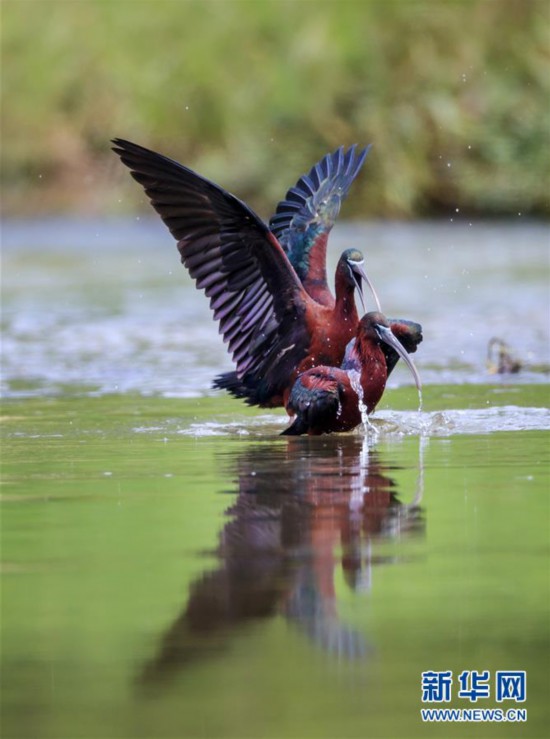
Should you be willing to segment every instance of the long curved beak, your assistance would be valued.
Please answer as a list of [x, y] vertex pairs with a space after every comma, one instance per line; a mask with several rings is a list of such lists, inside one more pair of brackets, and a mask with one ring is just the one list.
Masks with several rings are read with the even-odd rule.
[[359, 295], [364, 312], [367, 312], [364, 297], [362, 285], [362, 281], [363, 279], [369, 288], [373, 296], [376, 306], [377, 312], [382, 312], [379, 300], [375, 288], [367, 275], [361, 263], [357, 262], [349, 262], [353, 278], [356, 284]]
[[383, 341], [395, 350], [407, 365], [414, 379], [418, 391], [421, 391], [421, 380], [417, 370], [412, 360], [406, 350], [392, 332], [390, 328], [379, 324], [375, 324], [375, 329], [381, 341]]

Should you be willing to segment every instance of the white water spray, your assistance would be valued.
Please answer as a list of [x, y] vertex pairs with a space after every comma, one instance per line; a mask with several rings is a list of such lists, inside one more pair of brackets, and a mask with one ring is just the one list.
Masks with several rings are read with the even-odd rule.
[[357, 395], [358, 397], [358, 405], [361, 416], [361, 419], [364, 429], [367, 433], [370, 431], [377, 434], [378, 432], [374, 425], [370, 422], [368, 415], [367, 407], [364, 402], [364, 395], [362, 386], [360, 380], [360, 372], [356, 370], [348, 370], [347, 373], [349, 377], [351, 386]]

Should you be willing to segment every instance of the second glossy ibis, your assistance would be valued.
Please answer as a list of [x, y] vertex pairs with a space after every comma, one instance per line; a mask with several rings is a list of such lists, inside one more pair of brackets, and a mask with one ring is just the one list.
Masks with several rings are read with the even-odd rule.
[[318, 435], [328, 433], [349, 431], [358, 426], [377, 405], [384, 391], [388, 374], [388, 358], [381, 346], [386, 345], [392, 353], [404, 360], [411, 372], [419, 392], [421, 387], [419, 375], [406, 350], [393, 333], [386, 317], [377, 311], [365, 315], [360, 321], [355, 339], [347, 352], [342, 367], [320, 366], [310, 369], [297, 377], [286, 406], [288, 413], [295, 416], [293, 424], [284, 431], [282, 435]]

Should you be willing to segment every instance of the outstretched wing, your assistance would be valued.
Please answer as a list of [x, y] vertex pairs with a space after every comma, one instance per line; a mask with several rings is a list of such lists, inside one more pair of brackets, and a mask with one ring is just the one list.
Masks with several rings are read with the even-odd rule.
[[341, 205], [353, 181], [362, 167], [369, 150], [370, 146], [357, 152], [355, 145], [346, 150], [342, 147], [322, 159], [287, 192], [285, 199], [278, 204], [275, 215], [270, 220], [269, 227], [287, 253], [290, 261], [306, 288], [308, 279], [315, 273], [315, 280], [323, 279], [327, 290], [329, 290], [326, 279], [326, 248], [328, 237], [340, 210]]
[[307, 352], [310, 338], [304, 318], [308, 298], [278, 241], [257, 215], [241, 201], [226, 191], [187, 168], [168, 158], [122, 139], [115, 139], [113, 149], [130, 170], [133, 178], [143, 186], [153, 205], [177, 241], [182, 261], [196, 281], [197, 288], [204, 290], [236, 366], [238, 377], [263, 378], [268, 369], [271, 377], [278, 378], [277, 370], [295, 362], [295, 367]]

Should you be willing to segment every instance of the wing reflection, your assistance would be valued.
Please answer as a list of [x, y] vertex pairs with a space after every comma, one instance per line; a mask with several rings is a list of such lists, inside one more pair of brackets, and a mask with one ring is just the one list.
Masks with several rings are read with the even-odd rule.
[[372, 553], [372, 540], [395, 537], [424, 531], [424, 521], [420, 504], [423, 482], [422, 439], [420, 449], [418, 476], [412, 503], [404, 504], [399, 500], [389, 465], [378, 451], [368, 447], [366, 439], [349, 436], [329, 439], [301, 437], [259, 443], [223, 461], [238, 478], [238, 496], [227, 512], [229, 519], [221, 532], [218, 549], [219, 567], [202, 575], [191, 587], [185, 609], [164, 635], [157, 654], [142, 672], [141, 680], [146, 683], [158, 682], [190, 664], [217, 653], [228, 645], [231, 635], [275, 614], [283, 614], [289, 624], [307, 634], [314, 644], [338, 658], [349, 659], [361, 658], [368, 653], [369, 647], [362, 634], [342, 622], [338, 615], [335, 576], [341, 569], [346, 584], [354, 591], [367, 591], [371, 588], [373, 564], [397, 562], [397, 556], [375, 557]]

